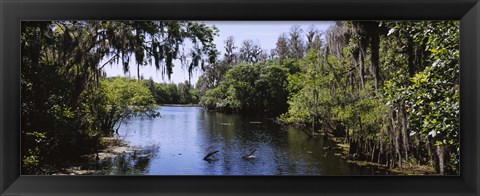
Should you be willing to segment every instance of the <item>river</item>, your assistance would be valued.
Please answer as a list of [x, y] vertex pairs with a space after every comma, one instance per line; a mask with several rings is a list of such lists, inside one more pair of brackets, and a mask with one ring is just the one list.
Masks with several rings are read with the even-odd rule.
[[[321, 137], [311, 138], [303, 131], [295, 128], [283, 129], [271, 119], [260, 115], [254, 116], [250, 115], [230, 114], [208, 111], [200, 107], [177, 107], [163, 106], [158, 110], [161, 116], [153, 119], [141, 117], [133, 118], [127, 121], [119, 128], [119, 136], [133, 147], [144, 152], [116, 158], [109, 164], [107, 174], [114, 175], [136, 174], [143, 175], [371, 175], [379, 172], [377, 169], [357, 166], [349, 163], [338, 155], [338, 150], [332, 150], [327, 146], [335, 146], [331, 141], [324, 141]], [[219, 151], [207, 160], [203, 160], [206, 155], [215, 151]]]

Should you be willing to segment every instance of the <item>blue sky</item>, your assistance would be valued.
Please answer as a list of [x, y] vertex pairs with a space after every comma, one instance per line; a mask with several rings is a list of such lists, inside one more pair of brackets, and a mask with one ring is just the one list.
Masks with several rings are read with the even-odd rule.
[[[239, 47], [243, 40], [249, 39], [253, 40], [256, 44], [260, 45], [263, 50], [269, 51], [274, 48], [278, 37], [280, 34], [289, 32], [290, 28], [294, 25], [300, 25], [304, 32], [313, 24], [319, 31], [325, 31], [330, 26], [334, 24], [334, 22], [328, 21], [205, 21], [204, 23], [208, 25], [215, 26], [219, 29], [219, 36], [215, 37], [214, 41], [218, 50], [223, 54], [224, 50], [224, 42], [229, 36], [233, 36], [235, 40], [235, 45]], [[154, 66], [145, 66], [140, 69], [140, 73], [147, 79], [151, 77], [155, 82], [179, 83], [188, 80], [188, 71], [182, 68], [181, 64], [177, 61], [173, 70], [170, 82], [165, 75], [163, 78], [160, 70], [157, 71]], [[132, 60], [130, 73], [124, 74], [121, 66], [117, 65], [108, 65], [104, 68], [108, 76], [130, 76], [134, 77], [137, 75], [135, 63]], [[199, 69], [195, 71], [191, 80], [194, 85], [201, 73]]]

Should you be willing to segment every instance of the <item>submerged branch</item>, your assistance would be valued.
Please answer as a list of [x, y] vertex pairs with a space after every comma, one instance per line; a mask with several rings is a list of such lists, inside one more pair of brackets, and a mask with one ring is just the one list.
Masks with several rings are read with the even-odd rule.
[[203, 160], [207, 161], [210, 160], [210, 157], [219, 152], [218, 150], [216, 151], [211, 152], [204, 157]]

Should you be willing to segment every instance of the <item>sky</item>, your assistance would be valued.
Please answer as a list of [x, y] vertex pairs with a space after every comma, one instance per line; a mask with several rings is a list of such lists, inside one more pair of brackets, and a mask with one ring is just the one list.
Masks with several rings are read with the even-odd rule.
[[[288, 33], [293, 25], [300, 25], [304, 33], [312, 25], [320, 31], [326, 31], [327, 28], [335, 23], [331, 21], [197, 21], [202, 22], [210, 26], [216, 26], [219, 30], [219, 36], [215, 37], [214, 42], [216, 44], [217, 50], [221, 53], [220, 58], [223, 56], [224, 50], [224, 42], [229, 36], [233, 36], [235, 41], [235, 46], [240, 46], [241, 42], [248, 39], [252, 40], [264, 50], [268, 52], [275, 47], [278, 36], [283, 33]], [[179, 61], [174, 61], [175, 66], [170, 80], [165, 76], [162, 77], [161, 70], [157, 71], [153, 65], [149, 66], [144, 66], [140, 68], [140, 73], [145, 79], [152, 78], [155, 82], [178, 83], [188, 80], [189, 75], [187, 70], [182, 68], [182, 66]], [[130, 64], [131, 71], [125, 75], [121, 65], [108, 65], [104, 68], [108, 77], [113, 76], [127, 76], [136, 77], [137, 75], [135, 62], [132, 60]], [[195, 84], [201, 74], [201, 69], [195, 70], [191, 79], [192, 83]]]

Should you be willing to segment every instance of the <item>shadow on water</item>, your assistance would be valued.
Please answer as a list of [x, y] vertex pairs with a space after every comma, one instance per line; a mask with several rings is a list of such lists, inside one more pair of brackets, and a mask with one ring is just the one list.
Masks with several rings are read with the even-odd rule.
[[150, 166], [151, 159], [154, 158], [159, 150], [158, 146], [150, 146], [146, 147], [142, 147], [141, 149], [132, 150], [134, 152], [122, 153], [114, 157], [110, 157], [103, 160], [99, 163], [101, 169], [99, 174], [108, 175], [140, 175], [145, 174], [149, 172], [148, 170]]
[[148, 173], [151, 161], [157, 154], [159, 150], [158, 146], [151, 145], [139, 148], [135, 148], [135, 147], [130, 150], [114, 154], [108, 154], [108, 156], [97, 161], [91, 159], [81, 162], [81, 160], [77, 160], [77, 163], [71, 163], [71, 165], [76, 165], [67, 168], [61, 169], [59, 173], [55, 174], [56, 175], [60, 174], [67, 175], [143, 175]]

